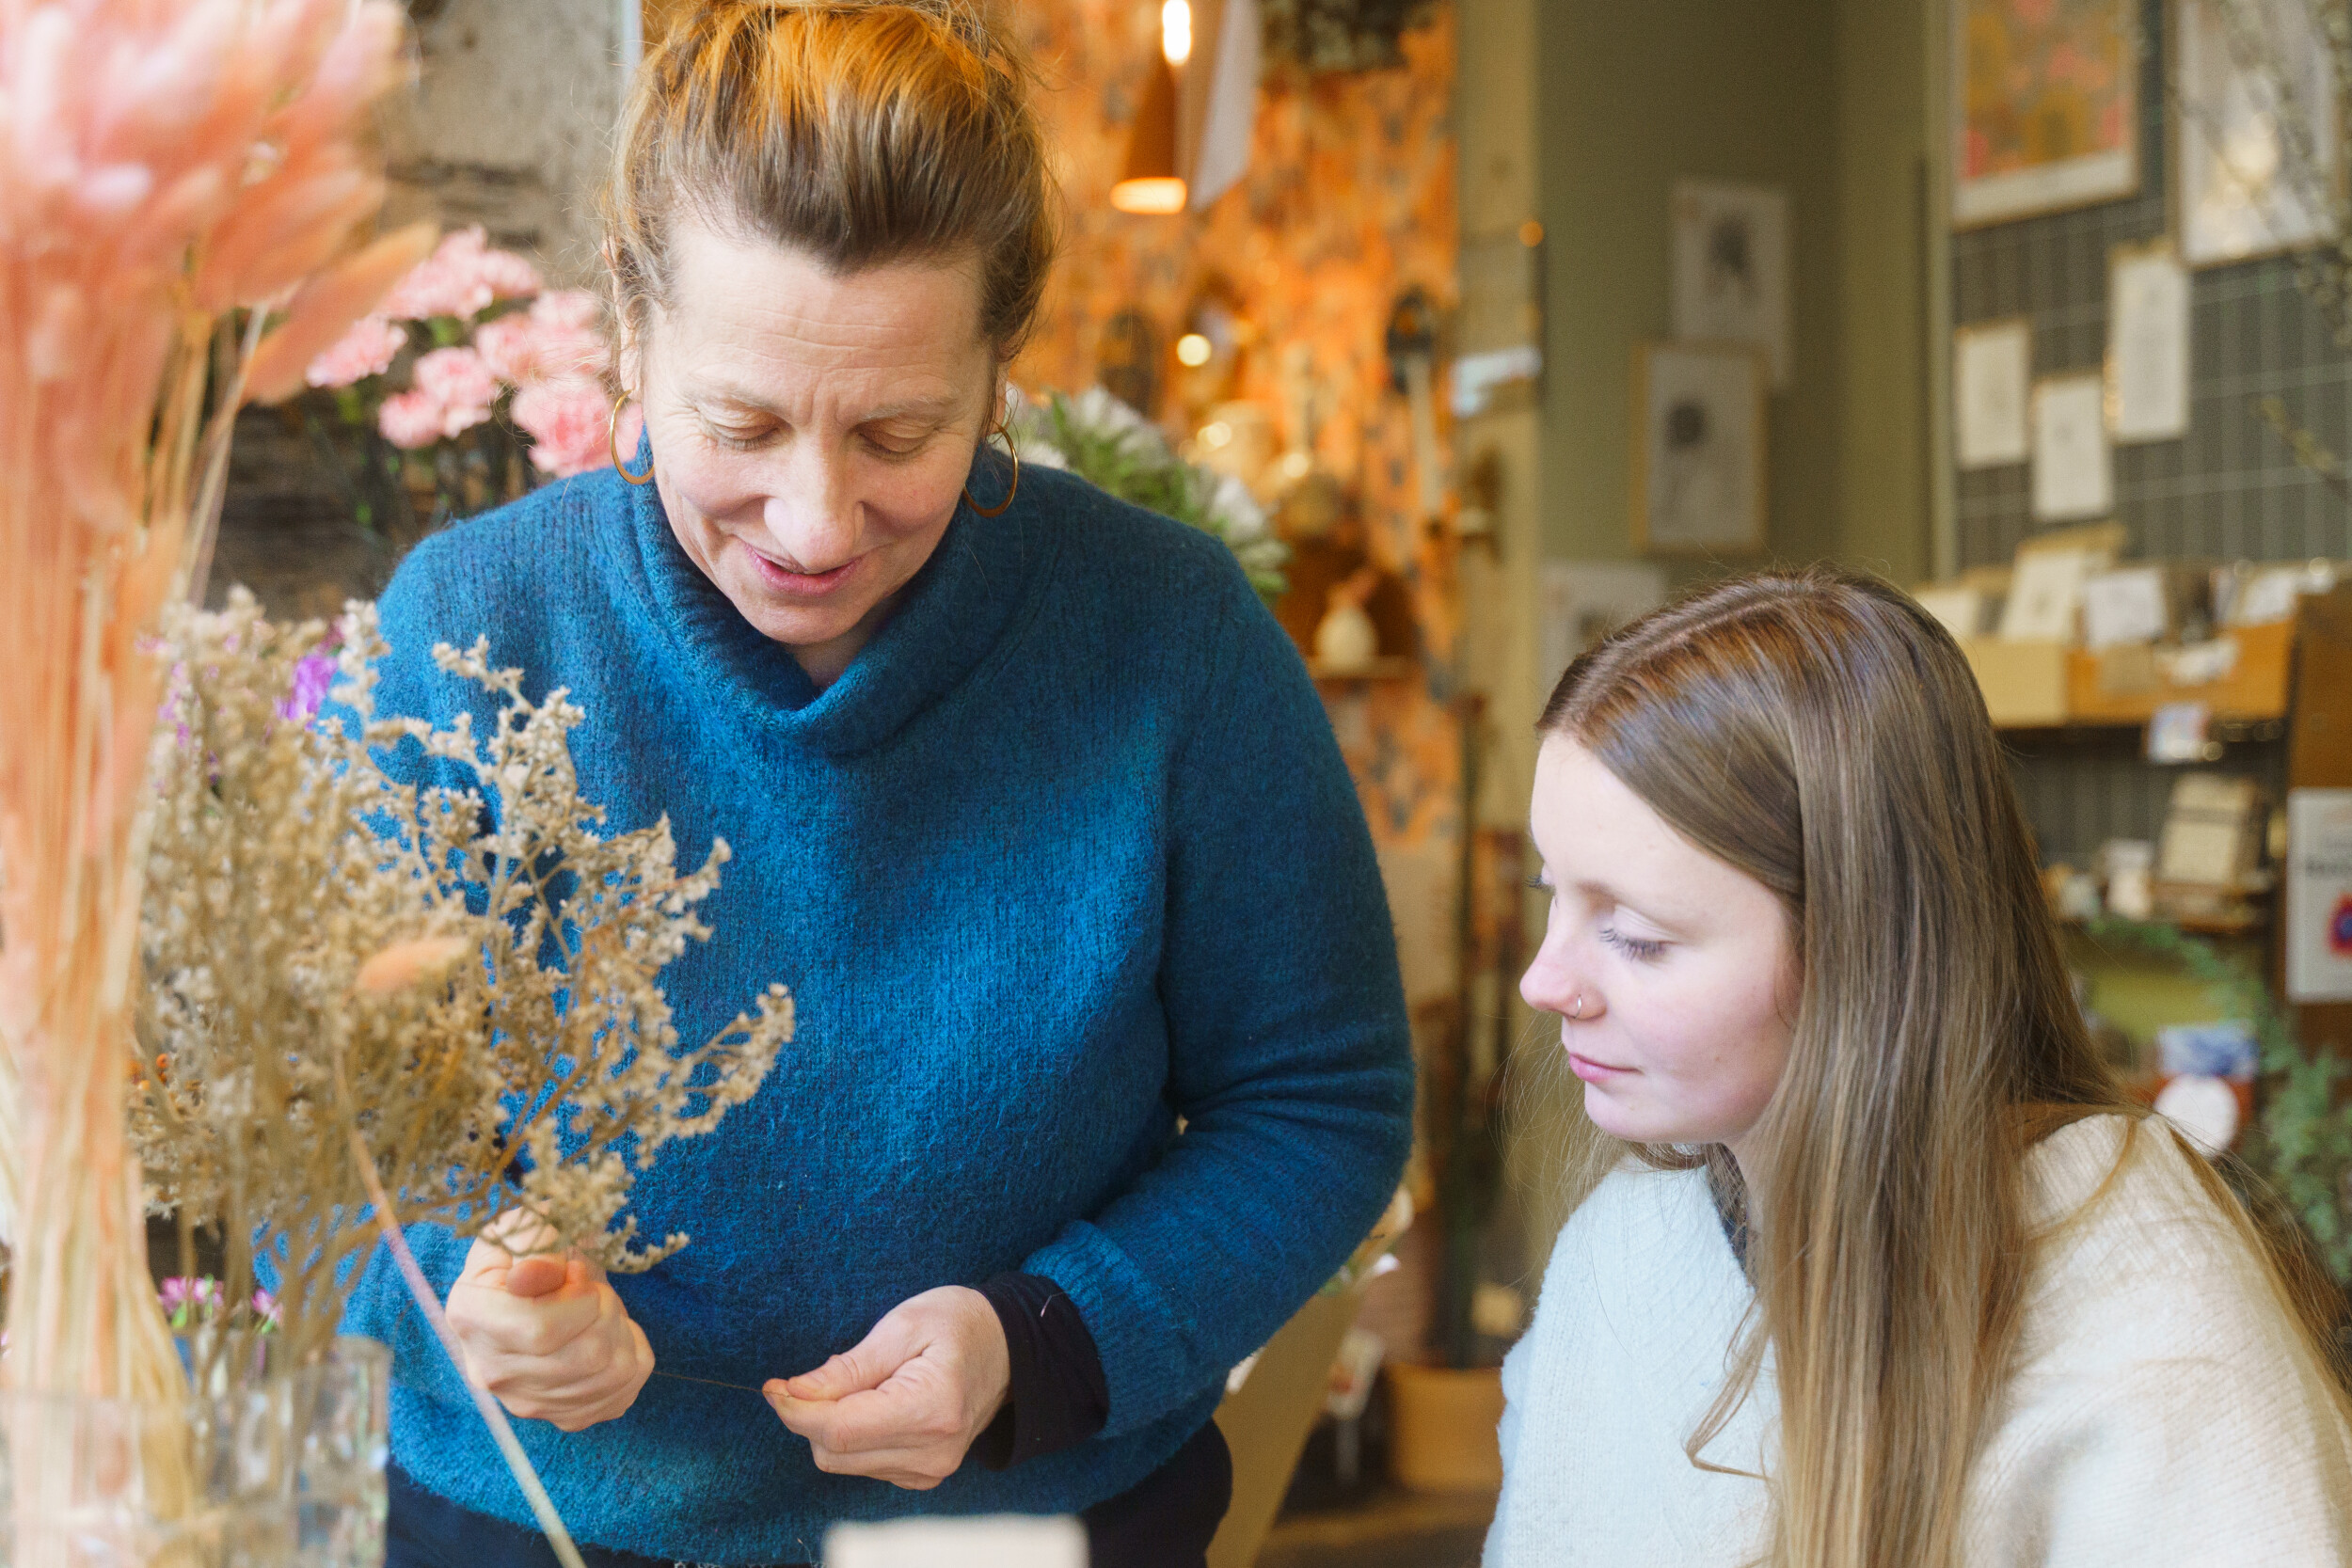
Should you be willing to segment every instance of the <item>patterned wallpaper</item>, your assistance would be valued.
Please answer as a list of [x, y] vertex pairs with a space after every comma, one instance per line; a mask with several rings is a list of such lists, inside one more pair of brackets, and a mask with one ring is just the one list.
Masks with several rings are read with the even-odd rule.
[[[1457, 220], [1452, 100], [1455, 56], [1453, 4], [1403, 38], [1403, 68], [1319, 77], [1270, 72], [1262, 95], [1249, 172], [1205, 213], [1154, 218], [1120, 213], [1108, 202], [1158, 36], [1157, 0], [1026, 0], [1021, 10], [1047, 89], [1041, 97], [1065, 203], [1064, 249], [1037, 335], [1014, 372], [1028, 389], [1083, 389], [1120, 347], [1115, 319], [1139, 311], [1156, 340], [1162, 422], [1180, 439], [1204, 415], [1199, 391], [1171, 352], [1201, 293], [1222, 290], [1257, 334], [1223, 392], [1262, 407], [1281, 451], [1300, 441], [1302, 377], [1311, 388], [1314, 454], [1347, 492], [1368, 557], [1395, 579], [1385, 592], [1407, 610], [1418, 659], [1406, 678], [1322, 683], [1327, 705], [1383, 859], [1420, 1052], [1427, 1062], [1457, 1034], [1454, 957], [1462, 765], [1450, 665], [1461, 610], [1451, 539], [1418, 525], [1409, 404], [1393, 387], [1384, 341], [1393, 305], [1406, 288], [1421, 287], [1443, 314], [1455, 304]], [[1373, 1283], [1361, 1321], [1398, 1352], [1417, 1356], [1430, 1341], [1438, 1234], [1422, 1223], [1399, 1247], [1405, 1269]], [[1516, 901], [1491, 893], [1507, 855], [1480, 835], [1478, 950], [1506, 962], [1515, 938], [1492, 915]], [[1296, 636], [1313, 625], [1315, 603], [1277, 605]], [[1417, 1158], [1416, 1196], [1425, 1206], [1434, 1196]], [[1440, 462], [1448, 428], [1439, 409]]]
[[1376, 836], [1385, 847], [1453, 838], [1458, 740], [1444, 702], [1456, 612], [1448, 546], [1410, 525], [1415, 486], [1407, 402], [1391, 387], [1384, 340], [1393, 302], [1416, 284], [1446, 309], [1455, 298], [1455, 152], [1450, 116], [1454, 59], [1452, 6], [1440, 7], [1432, 24], [1404, 35], [1404, 68], [1342, 75], [1270, 74], [1262, 96], [1249, 173], [1205, 213], [1159, 217], [1124, 214], [1109, 205], [1147, 71], [1157, 47], [1159, 6], [1147, 0], [1031, 0], [1020, 12], [1046, 89], [1041, 96], [1064, 200], [1064, 247], [1037, 336], [1014, 371], [1024, 387], [1077, 390], [1095, 383], [1112, 319], [1136, 310], [1152, 324], [1166, 395], [1160, 412], [1181, 438], [1185, 378], [1170, 349], [1202, 292], [1227, 290], [1257, 335], [1228, 391], [1264, 409], [1283, 448], [1296, 439], [1300, 369], [1313, 388], [1317, 455], [1357, 502], [1372, 559], [1402, 579], [1421, 642], [1422, 676], [1404, 682], [1327, 684], [1326, 693]]

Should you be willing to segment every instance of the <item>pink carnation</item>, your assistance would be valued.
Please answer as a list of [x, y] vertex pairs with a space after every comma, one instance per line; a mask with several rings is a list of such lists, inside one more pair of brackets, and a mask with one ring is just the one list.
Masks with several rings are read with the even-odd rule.
[[[594, 297], [566, 291], [574, 298], [589, 301], [584, 323], [562, 294], [542, 295], [529, 312], [503, 316], [483, 325], [474, 336], [476, 347], [498, 376], [519, 387], [540, 381], [594, 378], [609, 355], [607, 342], [596, 325]], [[541, 309], [551, 298], [559, 302], [555, 309]]]
[[[532, 438], [531, 460], [543, 471], [562, 478], [610, 465], [611, 404], [599, 383], [576, 379], [529, 386], [517, 393], [512, 407], [513, 419]], [[633, 452], [643, 429], [642, 413], [633, 404], [624, 410], [618, 440], [624, 452]]]
[[472, 261], [473, 276], [478, 282], [489, 288], [495, 299], [526, 298], [538, 293], [544, 289], [544, 281], [533, 265], [525, 258], [513, 252], [497, 249], [482, 250]]
[[483, 229], [478, 226], [449, 234], [430, 256], [397, 283], [379, 309], [381, 314], [397, 319], [420, 320], [442, 316], [469, 318], [499, 299], [537, 293], [542, 281], [529, 261], [513, 253], [488, 249]]
[[498, 377], [480, 354], [468, 346], [437, 349], [420, 357], [414, 367], [414, 388], [432, 400], [441, 413], [441, 435], [453, 437], [488, 419], [491, 406], [501, 389]]
[[342, 388], [388, 370], [407, 338], [406, 331], [381, 315], [363, 316], [339, 341], [313, 359], [306, 371], [306, 382], [313, 388]]
[[443, 412], [439, 404], [426, 393], [412, 389], [389, 396], [378, 409], [378, 429], [389, 443], [405, 451], [425, 448], [442, 438]]
[[504, 315], [480, 325], [474, 334], [473, 346], [494, 373], [504, 382], [518, 386], [531, 379], [536, 348], [534, 325], [527, 313]]
[[599, 326], [600, 306], [595, 293], [580, 290], [559, 290], [543, 293], [532, 303], [530, 312], [532, 318], [549, 328], [569, 331], [596, 331]]
[[414, 366], [413, 385], [447, 407], [459, 408], [480, 405], [485, 410], [500, 393], [499, 378], [481, 354], [472, 348], [460, 346], [435, 350], [421, 356]]

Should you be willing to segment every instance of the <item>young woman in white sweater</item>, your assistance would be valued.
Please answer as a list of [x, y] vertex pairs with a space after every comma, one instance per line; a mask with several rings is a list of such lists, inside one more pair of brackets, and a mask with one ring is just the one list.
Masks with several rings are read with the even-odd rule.
[[1594, 1178], [1557, 1243], [1534, 1325], [1505, 1364], [1504, 1490], [1486, 1549], [1486, 1567], [2010, 1568], [2013, 1565], [2352, 1564], [2352, 1433], [2323, 1278], [2166, 1127], [2129, 1105], [2086, 1037], [2042, 895], [2033, 848], [1970, 670], [1948, 635], [1902, 594], [1873, 580], [1813, 573], [1756, 577], [1714, 588], [1619, 632], [1569, 668], [1545, 711], [1532, 825], [1552, 901], [1544, 945], [1521, 984], [1530, 1004], [1560, 1015], [1566, 1063], [1582, 1081]]

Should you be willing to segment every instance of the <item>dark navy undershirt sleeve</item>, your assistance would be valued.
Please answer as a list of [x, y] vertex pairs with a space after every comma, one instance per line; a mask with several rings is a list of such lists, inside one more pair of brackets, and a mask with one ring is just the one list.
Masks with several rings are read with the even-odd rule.
[[1000, 1471], [1032, 1459], [1077, 1446], [1100, 1433], [1107, 1417], [1108, 1394], [1095, 1342], [1068, 1296], [1052, 1280], [1013, 1271], [999, 1275], [977, 1288], [994, 1310], [1006, 1335], [1010, 1365], [1009, 1396], [1001, 1413], [975, 1442], [971, 1453], [985, 1468]]

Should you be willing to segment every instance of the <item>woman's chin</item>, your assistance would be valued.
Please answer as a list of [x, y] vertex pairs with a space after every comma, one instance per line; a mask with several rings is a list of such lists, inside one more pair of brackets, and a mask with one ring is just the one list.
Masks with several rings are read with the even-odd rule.
[[1583, 1086], [1583, 1102], [1587, 1118], [1604, 1133], [1629, 1142], [1654, 1143], [1677, 1141], [1670, 1131], [1661, 1130], [1656, 1123], [1656, 1118], [1643, 1116], [1637, 1108], [1627, 1103], [1623, 1096], [1607, 1085], [1588, 1082]]
[[848, 595], [829, 595], [812, 600], [807, 595], [780, 592], [755, 571], [741, 570], [724, 573], [720, 586], [743, 618], [770, 640], [794, 646], [823, 644], [846, 636], [857, 626], [870, 606], [848, 601]]

